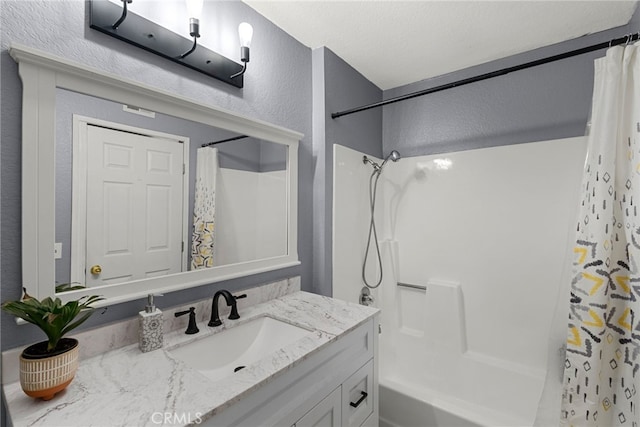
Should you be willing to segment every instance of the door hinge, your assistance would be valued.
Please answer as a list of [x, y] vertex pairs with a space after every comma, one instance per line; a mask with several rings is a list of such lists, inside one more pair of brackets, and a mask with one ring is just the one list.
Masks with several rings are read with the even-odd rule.
[[185, 244], [183, 240], [181, 243], [181, 252], [184, 252]]

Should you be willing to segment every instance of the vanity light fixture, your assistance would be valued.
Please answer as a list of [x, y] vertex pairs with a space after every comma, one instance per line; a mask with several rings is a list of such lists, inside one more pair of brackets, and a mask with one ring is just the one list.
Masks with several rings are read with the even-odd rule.
[[242, 75], [245, 73], [247, 64], [250, 60], [250, 46], [252, 39], [253, 33], [253, 29], [251, 25], [245, 22], [244, 22], [239, 25], [238, 29], [241, 49], [241, 60], [243, 64], [243, 67], [241, 71], [231, 76], [232, 79]]
[[242, 23], [239, 28], [241, 47], [241, 64], [206, 48], [202, 44], [198, 45], [197, 40], [200, 36], [200, 23], [203, 4], [204, 0], [186, 0], [189, 23], [189, 33], [192, 39], [188, 39], [160, 25], [135, 14], [128, 10], [128, 6], [134, 0], [121, 0], [122, 5], [106, 0], [90, 0], [90, 28], [98, 31], [182, 65], [239, 88], [243, 87], [244, 82], [243, 77], [249, 61], [249, 51], [253, 30], [249, 24]]
[[199, 29], [199, 24], [202, 12], [203, 4], [203, 0], [186, 0], [187, 9], [187, 13], [189, 18], [189, 26], [190, 36], [193, 37], [193, 44], [190, 50], [182, 54], [179, 58], [184, 58], [190, 54], [196, 49], [197, 45], [197, 40], [200, 36]]
[[123, 8], [121, 17], [112, 25], [113, 30], [117, 30], [121, 23], [126, 19], [128, 11], [127, 4], [132, 3], [133, 0], [122, 0], [123, 4]]

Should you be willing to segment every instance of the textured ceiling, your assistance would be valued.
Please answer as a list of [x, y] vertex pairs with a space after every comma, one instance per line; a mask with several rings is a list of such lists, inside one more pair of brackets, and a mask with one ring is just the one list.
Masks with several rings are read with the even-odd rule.
[[592, 33], [627, 24], [634, 12], [637, 1], [395, 1], [390, 0], [348, 1], [322, 1], [306, 0], [284, 1], [244, 0], [247, 4], [305, 45], [311, 48], [326, 46], [383, 90], [403, 85]]

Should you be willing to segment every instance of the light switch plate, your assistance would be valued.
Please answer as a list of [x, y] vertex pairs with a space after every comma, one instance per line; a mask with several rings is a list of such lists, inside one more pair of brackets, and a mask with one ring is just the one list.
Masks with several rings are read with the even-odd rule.
[[54, 244], [54, 259], [61, 259], [62, 257], [62, 244], [61, 242], [57, 242], [55, 243]]

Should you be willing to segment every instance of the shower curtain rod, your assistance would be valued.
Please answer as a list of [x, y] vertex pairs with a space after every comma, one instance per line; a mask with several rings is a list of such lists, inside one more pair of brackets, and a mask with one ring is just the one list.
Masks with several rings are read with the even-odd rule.
[[414, 92], [363, 106], [330, 114], [333, 119], [374, 108], [381, 107], [390, 104], [437, 92], [484, 80], [504, 75], [516, 71], [541, 65], [579, 55], [606, 48], [638, 40], [640, 33], [633, 33], [620, 38], [560, 54], [495, 71], [464, 79], [454, 82], [435, 87]]
[[233, 141], [241, 139], [248, 138], [248, 136], [246, 135], [241, 135], [239, 136], [238, 136], [230, 138], [217, 141], [215, 141], [207, 143], [201, 145], [201, 147], [205, 147], [221, 143]]

